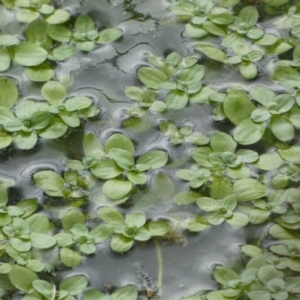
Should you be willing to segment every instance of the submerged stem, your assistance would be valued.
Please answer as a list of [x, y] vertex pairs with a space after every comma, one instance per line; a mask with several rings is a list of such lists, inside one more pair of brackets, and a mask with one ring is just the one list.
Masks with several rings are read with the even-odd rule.
[[157, 279], [158, 296], [161, 296], [162, 294], [162, 290], [163, 272], [163, 265], [162, 254], [160, 246], [158, 241], [155, 237], [154, 242], [155, 246], [157, 255], [158, 263], [158, 281]]
[[262, 232], [257, 242], [257, 247], [261, 247], [262, 245], [262, 243], [264, 239], [268, 233], [269, 229], [270, 226], [265, 226], [265, 227]]

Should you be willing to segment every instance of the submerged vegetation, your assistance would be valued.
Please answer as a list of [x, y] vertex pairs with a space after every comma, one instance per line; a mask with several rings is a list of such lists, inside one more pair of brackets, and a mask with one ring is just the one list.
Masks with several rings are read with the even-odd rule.
[[[118, 99], [109, 98], [101, 89], [84, 86], [74, 89], [74, 78], [85, 65], [79, 58], [105, 55], [98, 50], [108, 46], [117, 58], [131, 54], [127, 41], [133, 34], [117, 24], [110, 26], [105, 17], [102, 24], [91, 9], [82, 14], [59, 1], [41, 0], [1, 0], [1, 15], [12, 15], [12, 24], [0, 20], [0, 154], [8, 160], [13, 153], [26, 153], [31, 166], [29, 196], [21, 196], [13, 190], [21, 187], [21, 164], [17, 168], [15, 180], [0, 177], [0, 299], [49, 300], [57, 299], [112, 300], [161, 299], [210, 300], [293, 300], [300, 299], [300, 189], [300, 147], [299, 143], [300, 109], [300, 2], [295, 0], [180, 0], [168, 1], [168, 21], [148, 15], [143, 21], [153, 18], [161, 28], [173, 23], [184, 33], [175, 32], [184, 48], [177, 49], [171, 45], [162, 51], [143, 51], [142, 62], [130, 69], [131, 85], [122, 84], [123, 101], [118, 101], [123, 113], [110, 115], [105, 102], [117, 103]], [[248, 236], [238, 250], [243, 262], [224, 265], [217, 264], [210, 270], [216, 285], [190, 289], [183, 295], [164, 295], [162, 246], [168, 243], [181, 247], [192, 237], [222, 226]], [[83, 269], [87, 259], [105, 249], [117, 259], [135, 249], [142, 251], [153, 243], [157, 254], [158, 275], [156, 284], [139, 267], [142, 284], [128, 280], [113, 283], [100, 289]], [[33, 156], [51, 144], [63, 149], [63, 156], [56, 159], [57, 164], [36, 165]], [[109, 4], [112, 12], [120, 6], [135, 19], [137, 1], [113, 1]], [[121, 79], [126, 73], [118, 60], [112, 59]], [[103, 68], [106, 57], [88, 69]], [[146, 132], [155, 131], [155, 139], [149, 140]], [[210, 114], [203, 122], [200, 111], [205, 111]], [[106, 122], [115, 127], [113, 131], [106, 131]], [[122, 45], [118, 51], [112, 50], [114, 43]], [[97, 90], [102, 97], [90, 93], [89, 89]], [[109, 81], [114, 81], [113, 74], [105, 74]], [[223, 79], [215, 81], [218, 72]], [[206, 123], [211, 123], [211, 129], [206, 129]], [[78, 63], [78, 69], [69, 66]], [[113, 84], [110, 89], [119, 89]]]

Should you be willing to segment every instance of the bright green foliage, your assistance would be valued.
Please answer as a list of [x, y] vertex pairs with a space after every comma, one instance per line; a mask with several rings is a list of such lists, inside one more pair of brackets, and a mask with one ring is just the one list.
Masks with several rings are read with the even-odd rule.
[[13, 106], [18, 99], [19, 95], [18, 94], [18, 89], [15, 83], [12, 79], [5, 77], [1, 77], [0, 80], [0, 88], [1, 92], [0, 99], [0, 107], [10, 108], [13, 107]]
[[[86, 156], [84, 157], [82, 161], [74, 160], [67, 161], [66, 164], [71, 168], [79, 170], [90, 168], [90, 169], [94, 176], [106, 181], [103, 186], [103, 194], [108, 198], [114, 200], [127, 199], [127, 197], [132, 190], [133, 184], [138, 185], [145, 184], [147, 181], [147, 176], [145, 171], [158, 169], [164, 166], [168, 160], [168, 155], [163, 151], [157, 150], [149, 151], [142, 155], [135, 161], [134, 154], [135, 151], [133, 143], [124, 135], [120, 134], [113, 134], [107, 139], [103, 147], [97, 137], [92, 133], [87, 133], [84, 140], [84, 148]], [[126, 180], [122, 180], [125, 176]]]
[[225, 198], [221, 200], [215, 200], [211, 198], [206, 197], [202, 197], [196, 200], [197, 204], [201, 209], [205, 211], [210, 212], [206, 217], [208, 223], [212, 225], [220, 225], [225, 221], [233, 226], [246, 226], [249, 221], [248, 217], [244, 214], [239, 212], [235, 212], [237, 205], [237, 199], [235, 195], [230, 195]]
[[40, 188], [45, 191], [46, 194], [52, 197], [63, 197], [70, 200], [79, 199], [84, 199], [88, 198], [87, 190], [91, 189], [95, 182], [93, 178], [89, 176], [82, 175], [76, 171], [69, 170], [64, 173], [64, 178], [55, 172], [50, 170], [43, 171], [39, 171], [33, 175], [33, 180], [36, 185]]
[[16, 204], [18, 205], [9, 205], [7, 206], [8, 199], [8, 195], [6, 189], [2, 186], [0, 184], [0, 227], [2, 227], [7, 225], [11, 223], [15, 216], [16, 217], [20, 218], [24, 218], [28, 217], [34, 213], [38, 206], [37, 200], [35, 199], [26, 199], [21, 201]]
[[9, 108], [0, 107], [0, 123], [7, 132], [13, 133], [13, 141], [19, 148], [24, 149], [30, 149], [34, 147], [38, 140], [38, 135], [42, 135], [43, 132], [47, 132], [51, 126], [52, 121], [52, 117], [50, 113], [43, 111], [39, 110], [39, 106], [34, 101], [27, 100], [20, 103], [15, 109], [15, 114], [13, 114]]
[[169, 226], [166, 222], [162, 221], [153, 221], [147, 222], [146, 216], [144, 212], [138, 211], [130, 212], [124, 217], [122, 213], [118, 210], [114, 208], [108, 207], [103, 207], [98, 210], [98, 215], [102, 220], [113, 228], [114, 235], [112, 237], [110, 241], [110, 245], [111, 249], [117, 252], [125, 252], [129, 250], [133, 246], [134, 240], [139, 241], [147, 241], [152, 237], [165, 235], [169, 230]]
[[205, 70], [203, 66], [196, 64], [198, 60], [194, 55], [183, 59], [180, 54], [176, 52], [171, 52], [165, 59], [151, 54], [146, 57], [149, 62], [157, 68], [147, 67], [142, 67], [138, 69], [137, 75], [141, 82], [151, 89], [145, 91], [132, 87], [126, 88], [126, 93], [131, 99], [139, 101], [142, 106], [146, 107], [150, 107], [151, 110], [156, 110], [158, 103], [154, 99], [156, 94], [155, 91], [161, 89], [169, 91], [165, 97], [165, 103], [168, 109], [181, 109], [186, 106], [190, 98], [196, 96], [202, 89], [201, 79], [204, 77]]
[[41, 14], [49, 24], [60, 24], [65, 22], [69, 20], [70, 16], [69, 12], [65, 10], [59, 9], [55, 9], [53, 5], [49, 5], [50, 0], [36, 0], [38, 1], [30, 0], [26, 1], [22, 0], [13, 1], [13, 5], [7, 5], [9, 3], [3, 2], [8, 8], [14, 8], [14, 6], [21, 7], [17, 14], [17, 18], [19, 22], [30, 23], [39, 18]]
[[199, 167], [198, 165], [192, 165], [190, 169], [180, 169], [176, 171], [176, 176], [182, 179], [190, 182], [190, 187], [193, 188], [198, 188], [202, 186], [204, 184], [212, 179], [211, 174], [211, 173], [208, 169]]
[[208, 34], [212, 34], [218, 36], [225, 36], [227, 32], [226, 25], [230, 24], [234, 21], [234, 17], [232, 13], [229, 9], [216, 6], [212, 0], [206, 1], [207, 0], [189, 1], [181, 1], [181, 0], [174, 3], [171, 7], [172, 13], [178, 16], [189, 16], [189, 22], [186, 26], [186, 31], [188, 35], [194, 38], [202, 38]]
[[232, 48], [236, 56], [233, 56], [227, 59], [227, 63], [232, 64], [240, 64], [239, 67], [240, 72], [242, 76], [246, 79], [252, 79], [256, 77], [257, 75], [257, 68], [255, 64], [254, 63], [262, 59], [262, 58], [264, 54], [261, 50], [257, 49], [251, 49], [247, 44], [240, 42], [236, 42], [233, 46]]
[[[94, 21], [87, 15], [80, 15], [76, 20], [74, 26], [73, 38], [76, 43], [77, 48], [82, 51], [89, 51], [94, 50], [95, 44], [104, 44], [112, 42], [116, 40], [122, 36], [122, 32], [118, 29], [111, 28], [103, 30], [99, 32], [95, 29]], [[59, 30], [59, 28], [56, 29]]]
[[167, 108], [165, 102], [158, 100], [156, 100], [157, 91], [149, 89], [144, 90], [140, 88], [132, 86], [125, 88], [125, 92], [126, 96], [132, 100], [138, 101], [139, 105], [144, 108], [148, 108], [151, 112], [163, 112]]
[[[103, 243], [111, 237], [114, 232], [114, 230], [112, 226], [108, 224], [98, 225], [100, 226], [94, 227], [90, 232], [84, 224], [77, 223], [70, 229], [69, 233], [65, 232], [58, 233], [54, 236], [59, 247], [70, 247], [76, 245], [79, 251], [85, 254], [93, 254], [96, 250], [96, 244]], [[61, 253], [62, 260], [64, 260], [63, 256], [64, 256], [63, 250]], [[75, 223], [78, 220], [74, 220]]]
[[270, 217], [272, 213], [274, 214], [281, 215], [285, 214], [287, 211], [287, 209], [284, 203], [286, 200], [285, 194], [280, 190], [279, 191], [275, 191], [269, 195], [268, 200], [258, 199], [252, 201], [253, 207], [250, 208], [246, 206], [242, 208], [240, 205], [240, 209], [241, 209], [249, 213], [249, 219], [252, 224], [260, 224], [264, 222]]
[[92, 105], [92, 101], [90, 98], [82, 96], [70, 98], [66, 99], [67, 94], [67, 90], [61, 83], [54, 81], [49, 81], [44, 84], [41, 90], [42, 96], [47, 100], [48, 104], [43, 107], [42, 109], [50, 113], [54, 116], [57, 116], [59, 120], [65, 123], [65, 127], [78, 127], [80, 124], [80, 119], [84, 119], [86, 118], [93, 117], [99, 113], [99, 109], [93, 106]]
[[74, 276], [68, 277], [62, 280], [60, 284], [56, 287], [53, 283], [43, 280], [37, 279], [31, 282], [32, 288], [23, 299], [25, 300], [36, 299], [56, 299], [56, 298], [64, 300], [74, 300], [76, 295], [80, 294], [87, 288], [88, 282], [85, 276], [81, 275], [76, 275]]
[[160, 128], [161, 132], [170, 138], [170, 142], [174, 145], [180, 144], [184, 142], [190, 143], [199, 146], [205, 145], [209, 143], [209, 138], [202, 133], [200, 132], [193, 132], [193, 127], [192, 127], [188, 125], [181, 127], [178, 131], [178, 128], [170, 122], [164, 121], [160, 123]]
[[246, 164], [252, 163], [258, 160], [259, 157], [257, 153], [251, 150], [243, 149], [236, 151], [236, 143], [231, 136], [225, 133], [221, 132], [216, 132], [211, 135], [210, 141], [210, 147], [200, 147], [193, 151], [192, 156], [195, 161], [199, 164], [201, 168], [209, 169], [211, 174], [215, 176], [221, 176], [226, 175], [233, 178], [242, 178], [250, 176], [250, 171]]
[[25, 252], [29, 251], [32, 247], [39, 249], [45, 249], [53, 247], [56, 243], [56, 240], [50, 235], [43, 233], [38, 233], [31, 231], [30, 224], [21, 218], [15, 217], [10, 224], [3, 227], [2, 230], [5, 239], [9, 241], [10, 245], [16, 250], [20, 252]]
[[258, 102], [262, 106], [259, 106], [252, 112], [251, 117], [252, 120], [257, 123], [264, 122], [270, 119], [270, 128], [272, 132], [279, 140], [284, 141], [288, 141], [292, 139], [294, 135], [294, 126], [284, 114], [290, 110], [293, 106], [295, 101], [293, 95], [286, 93], [277, 95], [272, 91], [262, 86], [257, 85], [251, 88], [250, 93], [254, 100]]
[[89, 289], [83, 292], [83, 300], [92, 300], [96, 299], [103, 300], [135, 300], [138, 298], [138, 294], [136, 289], [134, 287], [130, 286], [125, 286], [117, 289], [110, 295], [105, 294], [100, 291], [92, 289]]

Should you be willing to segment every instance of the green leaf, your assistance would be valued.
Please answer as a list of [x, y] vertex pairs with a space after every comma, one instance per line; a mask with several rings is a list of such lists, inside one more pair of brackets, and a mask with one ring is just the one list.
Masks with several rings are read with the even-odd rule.
[[11, 59], [9, 54], [8, 51], [2, 48], [0, 48], [0, 72], [4, 72], [5, 71], [9, 68], [11, 63]]
[[233, 226], [242, 227], [247, 225], [249, 221], [249, 220], [248, 216], [242, 213], [234, 212], [232, 217], [228, 219], [226, 219], [226, 222]]
[[39, 249], [47, 249], [53, 247], [56, 243], [56, 239], [50, 235], [45, 234], [33, 233], [31, 236], [31, 242], [33, 247]]
[[167, 107], [170, 109], [181, 109], [187, 105], [189, 98], [187, 94], [185, 92], [177, 90], [175, 90], [170, 92], [169, 92], [165, 99]]
[[56, 295], [53, 295], [53, 294], [55, 290], [53, 289], [53, 285], [49, 282], [42, 280], [35, 280], [32, 284], [33, 288], [38, 292], [43, 295], [46, 299], [52, 299], [52, 297]]
[[79, 253], [68, 248], [62, 248], [60, 251], [60, 258], [62, 262], [65, 266], [73, 268], [78, 266], [80, 265], [82, 261], [82, 257]]
[[133, 245], [133, 240], [122, 235], [116, 235], [114, 236], [113, 236], [110, 243], [111, 249], [117, 252], [121, 252], [120, 253], [128, 251]]
[[122, 287], [114, 291], [112, 295], [116, 300], [136, 300], [138, 296], [138, 292], [137, 291], [134, 287], [130, 286], [124, 286], [126, 287]]
[[219, 207], [218, 202], [215, 200], [211, 198], [207, 197], [200, 197], [200, 198], [196, 200], [197, 204], [202, 210], [210, 212], [216, 211]]
[[272, 34], [264, 34], [262, 38], [256, 41], [256, 44], [264, 46], [270, 46], [275, 44], [278, 40], [277, 36], [276, 36]]
[[212, 199], [221, 199], [232, 194], [232, 191], [233, 189], [231, 181], [227, 178], [223, 177], [215, 177], [214, 176], [213, 181], [210, 187], [211, 191], [210, 191]]
[[54, 77], [55, 73], [51, 66], [50, 65], [46, 63], [43, 63], [39, 65], [34, 67], [27, 67], [25, 70], [25, 72], [29, 79], [36, 82], [44, 82], [48, 81], [52, 78]]
[[148, 224], [148, 229], [152, 237], [153, 236], [162, 236], [166, 234], [169, 230], [169, 224], [163, 221], [153, 221]]
[[107, 181], [106, 181], [103, 186], [103, 194], [108, 198], [114, 200], [118, 200], [123, 198], [127, 196], [130, 192], [132, 188], [132, 183], [129, 181], [124, 181], [116, 179], [112, 179]]
[[145, 225], [146, 221], [146, 216], [144, 212], [136, 211], [137, 212], [132, 212], [127, 214], [125, 219], [125, 223], [130, 227], [141, 227]]
[[197, 83], [203, 78], [205, 71], [205, 70], [204, 66], [200, 65], [195, 65], [191, 67], [183, 70], [182, 70], [179, 76], [179, 80], [184, 82], [187, 83]]
[[19, 43], [19, 39], [14, 35], [8, 34], [1, 34], [0, 37], [0, 46], [6, 47], [11, 46], [13, 46]]
[[[206, 296], [208, 300], [227, 300], [231, 299], [223, 296], [224, 290], [219, 290], [221, 291], [217, 291], [209, 292]], [[258, 298], [261, 300], [265, 300], [266, 299]]]
[[94, 30], [95, 28], [94, 22], [90, 16], [86, 15], [80, 15], [76, 20], [74, 27], [75, 27], [75, 31], [79, 33], [87, 33]]
[[115, 148], [125, 150], [134, 155], [135, 151], [134, 146], [131, 140], [126, 136], [122, 134], [118, 134], [118, 133], [110, 136], [106, 141], [104, 147], [106, 153], [109, 153], [110, 149]]
[[27, 218], [26, 217], [26, 222], [27, 222], [30, 228], [31, 232], [36, 233], [44, 233], [48, 232], [49, 228], [49, 220], [45, 214], [41, 213], [36, 213], [34, 214], [33, 214]]
[[35, 44], [47, 49], [52, 46], [52, 41], [48, 36], [46, 32], [47, 24], [43, 19], [36, 19], [36, 20], [30, 23], [27, 28], [26, 33], [27, 41], [33, 44]]
[[146, 174], [141, 172], [142, 173], [134, 172], [127, 172], [127, 177], [132, 183], [137, 184], [145, 184], [147, 182], [148, 178]]
[[189, 224], [188, 222], [187, 228], [189, 231], [196, 232], [202, 231], [208, 227], [209, 225], [209, 224], [206, 219], [202, 216], [196, 216], [194, 217], [189, 219]]
[[239, 67], [241, 74], [245, 79], [252, 79], [256, 77], [257, 75], [257, 68], [255, 64], [253, 63], [241, 63]]
[[73, 55], [76, 51], [76, 49], [73, 45], [63, 44], [53, 49], [53, 59], [52, 57], [50, 58], [58, 61], [63, 61], [67, 59]]
[[226, 27], [221, 25], [216, 24], [210, 21], [205, 21], [203, 24], [203, 29], [204, 29], [208, 32], [214, 35], [221, 36], [226, 36], [227, 32]]
[[275, 154], [264, 154], [260, 156], [258, 161], [252, 165], [262, 170], [271, 170], [278, 169], [283, 163], [283, 161], [278, 154], [274, 153]]
[[184, 205], [189, 204], [194, 202], [202, 195], [196, 192], [190, 191], [181, 191], [174, 196], [173, 200], [179, 205]]
[[86, 277], [82, 275], [76, 275], [64, 279], [59, 286], [59, 290], [64, 290], [69, 292], [69, 294], [73, 296], [78, 294], [84, 291], [88, 284], [88, 281]]
[[250, 291], [248, 295], [249, 299], [253, 300], [257, 299], [266, 300], [270, 300], [271, 298], [269, 291], [265, 290], [252, 290], [254, 291]]
[[296, 146], [291, 146], [290, 148], [284, 149], [278, 149], [278, 151], [281, 157], [286, 160], [293, 163], [298, 164], [300, 164], [300, 146], [294, 145]]
[[[103, 179], [111, 179], [116, 177], [121, 174], [122, 174], [123, 170], [116, 164], [114, 160], [110, 159], [105, 159], [100, 161], [95, 165], [91, 167], [91, 169], [92, 173], [97, 177]], [[116, 149], [118, 148], [114, 148], [112, 149]]]
[[202, 43], [204, 44], [199, 44], [195, 46], [195, 49], [200, 52], [204, 54], [211, 59], [221, 62], [223, 62], [227, 59], [227, 55], [225, 53], [215, 46], [211, 44], [206, 44]]
[[233, 270], [231, 269], [219, 266], [216, 266], [213, 271], [213, 275], [216, 281], [217, 281], [223, 285], [228, 285], [228, 282], [232, 280], [238, 280], [239, 278], [238, 274]]
[[237, 94], [229, 94], [226, 98], [223, 103], [224, 111], [226, 115], [226, 116], [230, 121], [236, 125], [240, 124], [245, 119], [249, 118], [252, 112], [255, 108], [255, 105], [249, 99], [249, 98], [243, 95]]
[[63, 123], [63, 121], [57, 118], [54, 118], [53, 122], [43, 130], [39, 131], [39, 136], [44, 138], [47, 139], [55, 139], [62, 136], [63, 135], [67, 132], [68, 128], [68, 126]]
[[23, 210], [24, 214], [23, 212], [22, 218], [27, 217], [31, 215], [35, 212], [38, 207], [38, 203], [37, 199], [26, 199], [17, 203], [16, 205]]
[[116, 148], [113, 148], [109, 150], [109, 154], [112, 159], [118, 164], [118, 166], [126, 170], [128, 170], [134, 167], [134, 159], [131, 153], [125, 150]]
[[95, 240], [95, 243], [102, 243], [107, 240], [112, 236], [114, 232], [114, 227], [109, 224], [103, 224], [93, 228], [90, 232], [91, 235], [94, 236]]
[[19, 94], [18, 89], [15, 83], [12, 79], [5, 77], [1, 77], [0, 80], [0, 91], [1, 89], [0, 98], [0, 106], [7, 108], [11, 108], [19, 98]]
[[251, 245], [243, 245], [241, 248], [242, 252], [246, 254], [248, 256], [252, 257], [259, 256], [263, 254], [263, 250], [261, 248]]
[[277, 116], [273, 115], [271, 118], [270, 123], [270, 128], [275, 137], [284, 142], [292, 140], [294, 137], [295, 132], [294, 127], [290, 120], [287, 117], [283, 116]]
[[99, 32], [99, 37], [97, 38], [95, 42], [99, 44], [105, 44], [110, 43], [120, 38], [122, 35], [123, 34], [121, 30], [113, 28], [110, 28], [103, 30]]
[[139, 68], [137, 73], [138, 77], [142, 83], [151, 88], [155, 89], [159, 89], [161, 84], [165, 82], [169, 79], [167, 75], [163, 72], [157, 69], [149, 67], [142, 67], [140, 68]]
[[270, 77], [272, 81], [277, 81], [283, 85], [289, 87], [293, 88], [294, 87], [300, 87], [300, 73], [296, 70], [290, 67], [284, 66], [276, 66], [274, 70]]
[[76, 224], [80, 224], [84, 225], [85, 223], [85, 218], [82, 212], [78, 210], [72, 209], [70, 210], [68, 210], [64, 215], [62, 219], [62, 229], [63, 227], [64, 231], [69, 232], [72, 227]]
[[20, 9], [17, 13], [17, 18], [19, 22], [26, 23], [30, 23], [37, 19], [38, 18], [40, 14], [38, 12], [31, 9]]
[[269, 234], [274, 238], [280, 239], [283, 240], [295, 239], [295, 237], [296, 237], [294, 233], [290, 232], [287, 230], [276, 224], [272, 226], [271, 226], [269, 230]]
[[103, 207], [98, 210], [98, 216], [104, 221], [111, 224], [116, 225], [122, 226], [124, 223], [125, 219], [122, 213], [118, 210], [114, 208], [108, 207]]
[[248, 27], [252, 27], [252, 26], [256, 25], [257, 21], [259, 17], [259, 15], [256, 7], [254, 6], [246, 6], [240, 11], [238, 16], [243, 22], [247, 24]]
[[238, 201], [245, 201], [254, 200], [262, 197], [265, 196], [266, 192], [265, 186], [258, 181], [254, 179], [250, 178], [244, 178], [236, 181], [233, 185], [233, 194], [237, 197]]
[[60, 83], [56, 81], [49, 81], [43, 85], [41, 92], [42, 96], [52, 104], [54, 105], [58, 105], [60, 103], [65, 99], [67, 95], [67, 91], [65, 87]]
[[32, 282], [35, 280], [39, 279], [37, 275], [32, 271], [24, 267], [18, 266], [13, 266], [9, 274], [9, 278], [12, 284], [18, 289], [25, 292], [29, 292], [32, 287]]
[[164, 151], [154, 150], [146, 153], [139, 157], [138, 161], [137, 159], [137, 164], [142, 164], [150, 166], [150, 169], [157, 169], [162, 167], [167, 163], [168, 159], [168, 155]]
[[56, 9], [53, 14], [46, 18], [46, 22], [51, 25], [60, 24], [64, 23], [70, 19], [70, 13], [68, 11], [61, 9]]
[[211, 147], [214, 152], [226, 152], [226, 151], [234, 153], [236, 148], [237, 144], [230, 135], [227, 134], [223, 132], [222, 132], [219, 131], [215, 132], [211, 135], [210, 142]]
[[183, 16], [187, 15], [192, 16], [196, 7], [195, 4], [189, 1], [179, 1], [177, 2], [172, 4], [171, 6], [171, 10], [173, 14]]
[[208, 34], [209, 33], [205, 30], [196, 26], [193, 26], [193, 25], [189, 23], [185, 25], [185, 27], [187, 35], [193, 38], [201, 38]]
[[82, 51], [87, 51], [85, 52], [91, 51], [93, 50], [95, 46], [94, 42], [90, 41], [86, 41], [82, 42], [77, 42], [76, 45], [77, 48]]
[[46, 59], [48, 55], [47, 51], [43, 48], [34, 44], [25, 42], [18, 45], [13, 48], [13, 55], [12, 57], [13, 61], [23, 66], [27, 66], [29, 67], [38, 65], [44, 62]]
[[47, 33], [52, 39], [63, 43], [63, 42], [67, 42], [66, 43], [70, 41], [72, 35], [72, 31], [67, 27], [63, 25], [48, 25], [46, 29]]
[[61, 176], [54, 172], [49, 170], [50, 171], [40, 171], [34, 174], [33, 177], [35, 184], [37, 184], [39, 188], [43, 189], [44, 191], [59, 192], [64, 188], [65, 181], [64, 180]]
[[97, 290], [92, 289], [88, 289], [83, 292], [83, 300], [97, 300], [102, 298], [106, 296], [101, 292]]
[[29, 133], [20, 131], [14, 136], [14, 143], [21, 149], [27, 150], [33, 148], [37, 142], [37, 135], [34, 131]]
[[283, 272], [278, 271], [273, 265], [265, 265], [258, 269], [257, 276], [260, 281], [265, 284], [266, 284], [271, 280], [277, 278], [283, 278]]
[[83, 145], [84, 153], [87, 157], [88, 155], [96, 159], [98, 159], [104, 156], [103, 147], [100, 141], [96, 135], [92, 132], [86, 132], [83, 139]]
[[0, 129], [0, 149], [6, 148], [7, 147], [11, 144], [13, 139], [11, 135], [3, 130]]
[[265, 129], [265, 124], [263, 123], [256, 123], [249, 119], [245, 119], [240, 123], [238, 125], [235, 129], [233, 135], [234, 139], [239, 143], [243, 145], [246, 145], [253, 144], [259, 141], [262, 137], [264, 133]]

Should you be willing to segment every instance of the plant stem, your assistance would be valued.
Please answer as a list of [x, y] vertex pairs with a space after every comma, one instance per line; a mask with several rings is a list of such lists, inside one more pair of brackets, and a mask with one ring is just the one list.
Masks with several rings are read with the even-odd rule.
[[162, 254], [160, 246], [158, 241], [155, 237], [154, 242], [155, 246], [157, 255], [158, 263], [158, 278], [157, 283], [158, 293], [157, 291], [158, 296], [161, 296], [162, 294], [162, 290], [163, 272], [163, 265]]
[[264, 239], [267, 235], [269, 230], [269, 227], [271, 226], [265, 226], [265, 227], [262, 232], [257, 242], [257, 247], [261, 247]]

